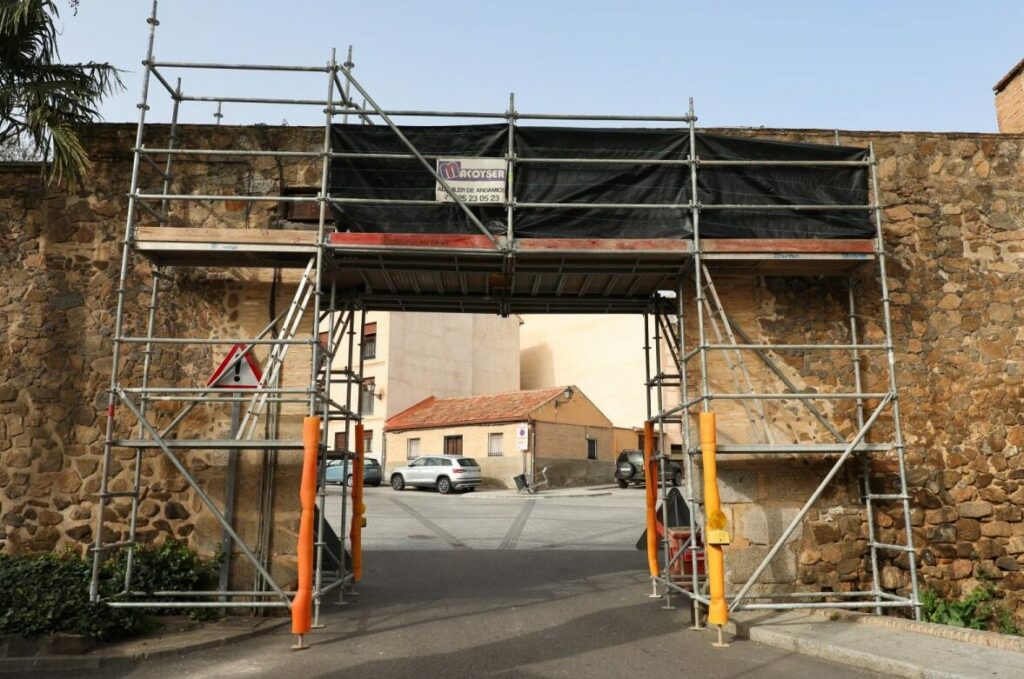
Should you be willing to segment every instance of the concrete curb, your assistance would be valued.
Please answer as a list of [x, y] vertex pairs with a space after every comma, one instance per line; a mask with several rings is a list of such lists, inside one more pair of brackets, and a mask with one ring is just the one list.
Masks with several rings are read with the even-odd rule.
[[[725, 629], [739, 639], [745, 639], [784, 650], [887, 675], [920, 679], [966, 679], [983, 675], [990, 676], [987, 671], [978, 674], [966, 671], [940, 669], [941, 663], [927, 658], [914, 658], [911, 651], [899, 659], [860, 645], [846, 643], [831, 635], [826, 639], [794, 630], [792, 622], [826, 626], [833, 621], [838, 625], [851, 624], [885, 628], [907, 636], [908, 647], [913, 647], [913, 635], [920, 635], [980, 647], [976, 650], [964, 649], [962, 653], [977, 657], [978, 664], [985, 665], [984, 648], [1006, 660], [1004, 653], [1020, 653], [1024, 647], [1024, 639], [997, 634], [891, 617], [882, 617], [865, 614], [831, 611], [825, 612], [805, 612], [800, 618], [789, 615], [764, 615], [745, 620], [732, 620]], [[994, 671], [991, 676], [1015, 676]], [[1019, 662], [1024, 663], [1024, 654]]]
[[827, 617], [831, 619], [841, 619], [856, 623], [881, 627], [963, 642], [992, 649], [1024, 653], [1024, 637], [1006, 635], [995, 632], [975, 630], [887, 616], [876, 616], [863, 613], [839, 611], [830, 613], [817, 612], [816, 615]]
[[872, 653], [817, 640], [802, 638], [765, 627], [752, 626], [745, 633], [741, 632], [737, 636], [762, 644], [840, 664], [847, 665], [882, 674], [910, 679], [961, 679], [963, 675], [938, 672], [914, 663], [884, 658]]
[[[93, 671], [115, 669], [129, 669], [143, 660], [182, 655], [223, 646], [253, 638], [287, 626], [290, 621], [286, 618], [263, 620], [256, 626], [243, 629], [217, 629], [212, 626], [179, 634], [174, 634], [162, 639], [144, 639], [123, 642], [116, 647], [95, 651], [85, 655], [5, 657], [0, 665], [0, 675], [32, 673], [47, 673]], [[189, 640], [188, 636], [198, 636], [199, 631], [209, 633], [206, 639]], [[174, 637], [186, 637], [185, 643], [174, 643]]]

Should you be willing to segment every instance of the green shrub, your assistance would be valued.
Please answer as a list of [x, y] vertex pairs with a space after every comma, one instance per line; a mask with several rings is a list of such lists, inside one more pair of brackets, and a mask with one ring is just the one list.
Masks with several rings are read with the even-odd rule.
[[[28, 635], [64, 633], [85, 635], [98, 640], [110, 641], [135, 635], [155, 628], [152, 614], [181, 613], [181, 608], [164, 610], [113, 608], [103, 603], [89, 602], [92, 561], [75, 553], [68, 552], [23, 556], [0, 556], [0, 633], [14, 633]], [[159, 546], [137, 548], [135, 553], [132, 582], [132, 591], [154, 592], [164, 590], [201, 590], [215, 588], [217, 580], [219, 559], [203, 559], [187, 546], [176, 541], [168, 541]], [[100, 593], [103, 598], [115, 595], [123, 589], [127, 552], [122, 550], [102, 565], [100, 576]], [[194, 609], [192, 617], [207, 618], [216, 615], [217, 609]]]
[[[89, 587], [92, 563], [74, 553], [56, 554], [51, 553], [23, 557], [0, 556], [0, 632], [29, 635], [63, 633], [80, 634], [99, 640], [109, 641], [137, 634], [152, 628], [152, 621], [139, 609], [118, 609], [89, 601]], [[102, 591], [104, 595], [113, 594], [108, 581]]]
[[986, 582], [979, 585], [967, 595], [959, 599], [943, 599], [933, 590], [926, 590], [921, 597], [923, 617], [925, 621], [970, 629], [983, 630], [995, 629], [1005, 634], [1020, 634], [1020, 630], [1015, 623], [1011, 612], [995, 602], [999, 595], [998, 591], [992, 583]]

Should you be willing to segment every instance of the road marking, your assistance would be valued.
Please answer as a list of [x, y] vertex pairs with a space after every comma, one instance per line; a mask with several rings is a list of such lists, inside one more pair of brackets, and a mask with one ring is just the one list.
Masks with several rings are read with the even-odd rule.
[[525, 503], [523, 507], [511, 525], [503, 540], [498, 548], [502, 550], [507, 549], [515, 549], [518, 541], [524, 529], [530, 514], [536, 504], [536, 500], [531, 499]]
[[393, 497], [386, 498], [416, 519], [455, 549], [470, 549], [467, 545], [454, 535], [424, 516], [412, 507], [405, 503]]

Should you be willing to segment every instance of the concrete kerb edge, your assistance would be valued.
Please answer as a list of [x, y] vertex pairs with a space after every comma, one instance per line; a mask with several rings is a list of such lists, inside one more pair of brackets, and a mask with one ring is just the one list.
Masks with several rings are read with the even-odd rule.
[[[958, 678], [964, 676], [917, 664], [898, 660], [824, 641], [802, 637], [790, 628], [785, 631], [773, 628], [772, 623], [781, 617], [777, 611], [746, 619], [731, 619], [724, 629], [736, 639], [752, 641], [784, 650], [890, 675], [932, 679]], [[809, 610], [804, 613], [810, 623], [826, 624], [832, 620], [869, 625], [967, 643], [995, 650], [1024, 653], [1024, 638], [983, 631], [971, 630], [933, 623], [922, 622], [889, 616], [877, 616], [859, 612]]]
[[268, 619], [254, 628], [228, 633], [224, 633], [205, 640], [190, 643], [180, 646], [146, 650], [105, 653], [101, 650], [90, 654], [67, 656], [34, 656], [5, 658], [0, 667], [0, 675], [11, 674], [22, 674], [30, 672], [60, 672], [124, 668], [132, 667], [141, 661], [171, 656], [179, 656], [223, 646], [250, 639], [279, 629], [289, 624], [289, 618]]

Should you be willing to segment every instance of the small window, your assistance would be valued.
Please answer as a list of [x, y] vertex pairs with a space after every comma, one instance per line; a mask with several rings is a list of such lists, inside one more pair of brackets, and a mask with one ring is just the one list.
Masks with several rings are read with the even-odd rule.
[[456, 436], [444, 436], [444, 454], [449, 455], [462, 455], [463, 449], [463, 437], [460, 435]]
[[587, 446], [587, 460], [597, 460], [598, 455], [597, 440], [590, 438], [586, 438]]
[[376, 357], [376, 343], [377, 323], [365, 323], [363, 330], [362, 345], [362, 357], [365, 359], [372, 359]]
[[347, 441], [346, 432], [342, 431], [335, 433], [335, 452], [343, 452], [347, 451]]
[[412, 438], [407, 440], [406, 460], [411, 460], [420, 456], [420, 438]]
[[361, 400], [361, 411], [363, 415], [371, 415], [374, 413], [375, 391], [375, 379], [371, 377], [365, 378], [362, 383]]
[[492, 456], [495, 457], [503, 455], [503, 433], [490, 433], [488, 436], [488, 456]]
[[366, 430], [364, 433], [364, 453], [369, 453], [373, 451], [373, 430]]

